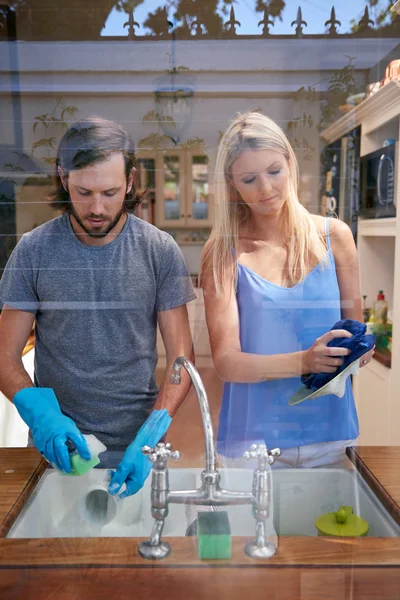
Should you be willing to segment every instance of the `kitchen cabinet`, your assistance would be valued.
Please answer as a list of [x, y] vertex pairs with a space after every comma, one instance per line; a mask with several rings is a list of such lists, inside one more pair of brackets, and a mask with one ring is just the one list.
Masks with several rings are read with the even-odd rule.
[[212, 197], [210, 181], [210, 171], [209, 158], [204, 151], [191, 148], [187, 149], [178, 148], [151, 152], [139, 152], [138, 157], [138, 165], [141, 189], [147, 189], [150, 202], [154, 207], [154, 213], [138, 211], [138, 216], [153, 223], [162, 229], [189, 228], [187, 229], [210, 228], [212, 224]]
[[389, 445], [390, 433], [390, 369], [374, 360], [360, 370], [358, 375], [353, 378], [353, 386], [359, 420], [360, 430], [360, 435], [357, 441], [358, 445], [381, 446]]
[[141, 193], [145, 192], [144, 197], [141, 203], [136, 209], [135, 214], [142, 219], [153, 224], [155, 219], [155, 206], [156, 186], [155, 182], [156, 168], [156, 163], [155, 156], [150, 152], [141, 151], [137, 158], [137, 169], [136, 184]]

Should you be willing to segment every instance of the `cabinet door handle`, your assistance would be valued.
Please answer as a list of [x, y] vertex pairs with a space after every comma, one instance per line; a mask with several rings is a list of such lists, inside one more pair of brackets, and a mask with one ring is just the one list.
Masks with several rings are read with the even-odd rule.
[[193, 216], [190, 214], [188, 214], [188, 217], [191, 218]]
[[184, 218], [185, 216], [186, 215], [182, 214], [181, 213], [180, 218]]

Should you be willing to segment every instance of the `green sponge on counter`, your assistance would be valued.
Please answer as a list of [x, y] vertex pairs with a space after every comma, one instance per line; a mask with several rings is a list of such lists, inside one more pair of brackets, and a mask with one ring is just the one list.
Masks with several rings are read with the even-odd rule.
[[198, 541], [198, 553], [200, 559], [227, 559], [231, 557], [231, 532], [227, 511], [220, 511], [218, 512], [199, 512], [198, 517], [197, 533]]

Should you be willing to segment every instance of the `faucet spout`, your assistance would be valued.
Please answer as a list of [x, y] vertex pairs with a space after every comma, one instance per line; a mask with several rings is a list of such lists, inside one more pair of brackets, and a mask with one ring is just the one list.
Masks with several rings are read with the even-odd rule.
[[216, 456], [213, 427], [208, 400], [205, 388], [198, 372], [194, 365], [186, 357], [181, 356], [176, 359], [173, 366], [170, 382], [178, 385], [181, 381], [181, 370], [182, 365], [188, 373], [194, 386], [201, 412], [203, 426], [205, 438], [206, 470], [207, 473], [216, 473]]

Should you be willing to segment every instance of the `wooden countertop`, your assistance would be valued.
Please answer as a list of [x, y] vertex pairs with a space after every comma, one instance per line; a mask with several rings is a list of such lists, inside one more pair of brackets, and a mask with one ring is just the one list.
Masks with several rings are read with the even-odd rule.
[[[146, 561], [139, 556], [137, 550], [140, 539], [114, 538], [0, 539], [0, 599], [67, 600], [145, 598], [168, 600], [168, 598], [194, 600], [208, 598], [240, 600], [246, 595], [256, 598], [319, 599], [350, 599], [400, 598], [400, 538], [362, 538], [352, 539], [289, 537], [281, 536], [277, 555], [270, 560], [256, 561], [247, 557], [242, 550], [246, 538], [232, 538], [232, 558], [227, 561], [201, 561], [197, 558], [196, 538], [171, 538], [172, 554], [162, 561]], [[7, 449], [0, 449], [0, 535], [4, 537], [47, 466], [35, 449]], [[376, 489], [386, 491], [386, 501], [399, 508], [400, 498], [400, 471], [397, 466], [400, 458], [400, 448], [365, 448], [355, 447], [349, 454], [356, 466], [363, 469]]]
[[382, 446], [366, 447], [356, 447], [348, 449], [347, 454], [371, 489], [373, 489], [376, 495], [396, 522], [400, 524], [400, 470], [399, 466], [400, 454], [400, 447], [386, 447]]
[[47, 463], [42, 458], [36, 449], [20, 448], [2, 448], [0, 451], [0, 537], [4, 537], [37, 484], [46, 467]]

